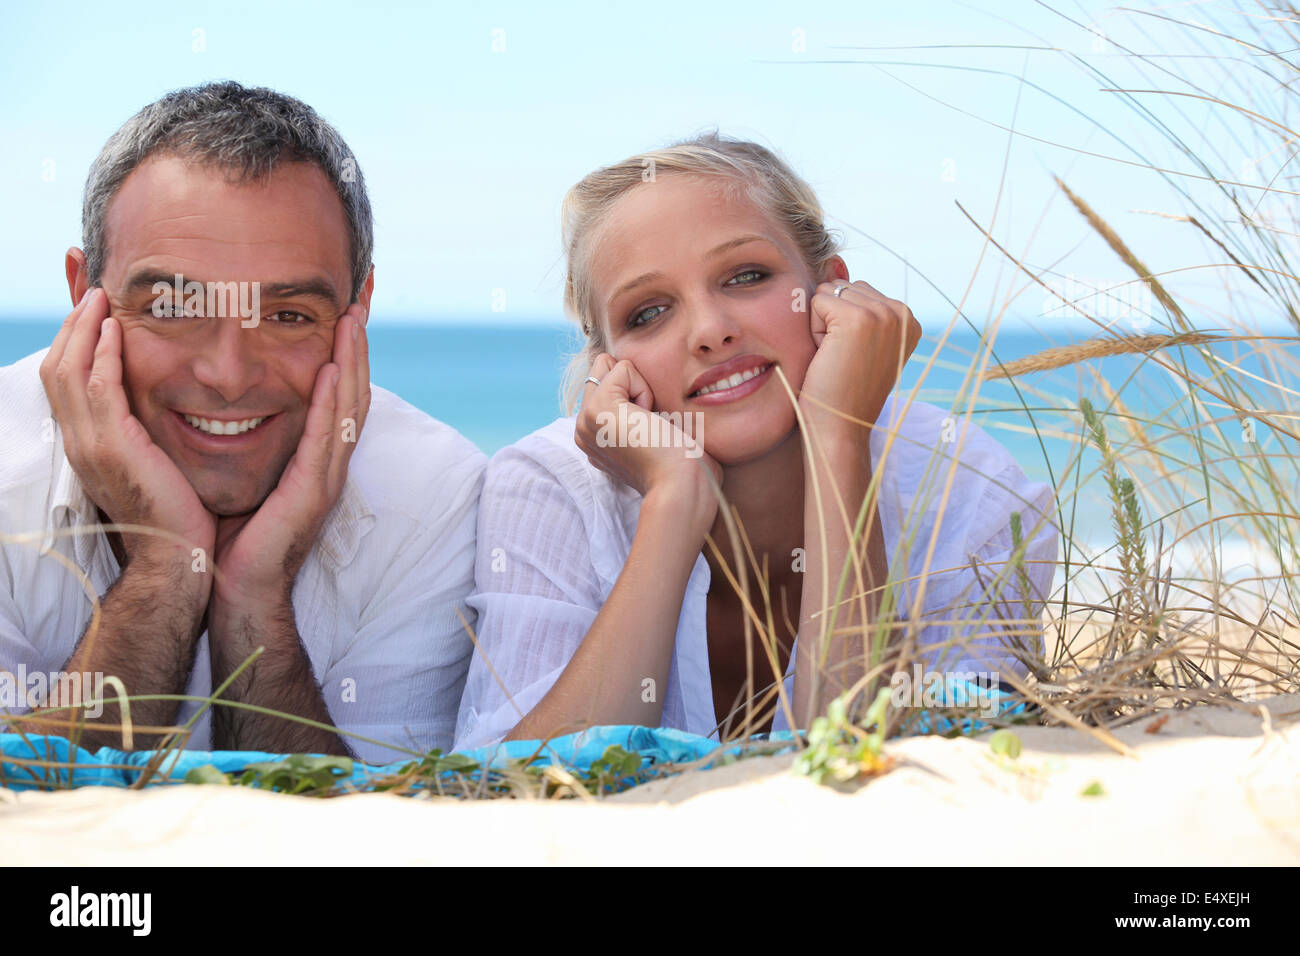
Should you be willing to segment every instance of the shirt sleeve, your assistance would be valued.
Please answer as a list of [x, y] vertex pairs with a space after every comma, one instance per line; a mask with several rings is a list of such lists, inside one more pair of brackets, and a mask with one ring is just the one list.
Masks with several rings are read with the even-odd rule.
[[479, 510], [475, 590], [469, 601], [477, 613], [476, 644], [457, 723], [456, 749], [465, 750], [500, 742], [554, 685], [590, 629], [603, 601], [601, 577], [594, 569], [589, 521], [594, 520], [592, 501], [582, 502], [590, 478], [570, 458], [536, 447], [537, 457], [515, 445], [498, 453], [489, 466]]
[[[4, 550], [0, 547], [0, 672], [8, 672], [8, 677], [0, 676], [0, 717], [25, 714], [31, 709], [27, 704], [26, 687], [19, 685], [18, 674], [20, 666], [26, 672], [52, 670], [61, 665], [62, 661], [52, 667], [49, 661], [43, 660], [35, 647], [24, 633], [22, 617], [15, 600], [13, 578]], [[0, 723], [0, 733], [8, 729]]]
[[[1028, 480], [1017, 463], [1008, 458], [1002, 471], [988, 482], [981, 495], [969, 503], [972, 510], [963, 547], [944, 562], [952, 566], [937, 572], [927, 588], [923, 601], [925, 625], [918, 634], [917, 645], [932, 669], [996, 675], [1010, 671], [1023, 676], [1028, 670], [1023, 657], [1042, 654], [1041, 614], [1049, 597], [1056, 567], [1059, 533], [1054, 521], [1054, 495], [1049, 485]], [[1023, 554], [1018, 557], [1013, 524], [1013, 514], [1018, 513]]]
[[[921, 496], [923, 519], [908, 527], [904, 515], [911, 498], [896, 506], [903, 524], [893, 545], [908, 570], [891, 570], [897, 581], [894, 613], [904, 628], [911, 626], [915, 650], [928, 669], [961, 674], [974, 681], [981, 673], [996, 682], [1006, 673], [1026, 674], [1022, 648], [1041, 654], [1041, 614], [1053, 587], [1060, 533], [1054, 522], [1054, 494], [1051, 486], [1029, 480], [1009, 453], [980, 430], [973, 429], [971, 443], [979, 442], [978, 451], [972, 450], [952, 494], [940, 506], [942, 473], [907, 484]], [[1024, 555], [1017, 560], [1011, 515], [1019, 511]], [[937, 547], [927, 569], [925, 558], [937, 525]], [[787, 692], [794, 694], [794, 655], [786, 677]], [[773, 731], [789, 729], [780, 710], [773, 721]], [[919, 591], [921, 608], [913, 626], [908, 624]]]

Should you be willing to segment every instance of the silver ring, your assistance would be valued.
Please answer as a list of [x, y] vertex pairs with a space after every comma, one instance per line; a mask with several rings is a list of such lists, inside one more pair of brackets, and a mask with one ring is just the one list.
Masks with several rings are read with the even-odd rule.
[[583, 384], [590, 383], [598, 387], [600, 386], [600, 380], [592, 376], [588, 376]]
[[833, 294], [836, 298], [841, 297], [842, 292], [849, 287], [850, 283], [845, 283], [845, 284], [837, 286]]

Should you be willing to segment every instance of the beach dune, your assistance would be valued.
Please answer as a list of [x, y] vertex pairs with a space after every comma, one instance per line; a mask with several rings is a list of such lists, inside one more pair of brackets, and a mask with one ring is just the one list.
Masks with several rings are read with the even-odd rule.
[[1300, 696], [1290, 694], [1238, 708], [1206, 707], [1160, 714], [1114, 732], [1138, 757], [1128, 757], [1071, 728], [1019, 727], [1023, 751], [1018, 759], [995, 758], [984, 738], [911, 737], [886, 743], [895, 768], [845, 793], [792, 774], [793, 756], [754, 757], [724, 767], [658, 780], [604, 800], [502, 800], [475, 802], [369, 794], [330, 799], [294, 797], [236, 787], [174, 786], [135, 792], [91, 788], [53, 793], [0, 791], [0, 824], [7, 863], [152, 865], [361, 864], [871, 864], [1296, 865], [1300, 853]]

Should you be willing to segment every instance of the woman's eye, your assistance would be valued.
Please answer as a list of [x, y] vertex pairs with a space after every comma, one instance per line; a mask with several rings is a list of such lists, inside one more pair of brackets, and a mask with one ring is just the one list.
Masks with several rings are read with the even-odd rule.
[[628, 326], [634, 328], [643, 325], [652, 320], [660, 313], [654, 310], [664, 311], [667, 306], [657, 305], [648, 307], [632, 315], [629, 319]]
[[268, 315], [266, 319], [268, 321], [289, 325], [305, 324], [312, 321], [302, 314], [297, 312], [287, 311], [280, 311]]
[[[748, 269], [739, 273], [727, 282], [728, 285], [735, 284], [751, 284], [766, 277], [767, 274], [761, 270], [755, 269]], [[737, 280], [744, 280], [738, 282]]]

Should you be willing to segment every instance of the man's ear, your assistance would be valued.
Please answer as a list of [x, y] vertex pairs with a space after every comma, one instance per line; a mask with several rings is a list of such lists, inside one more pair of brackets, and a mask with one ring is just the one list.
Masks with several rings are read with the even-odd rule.
[[838, 280], [849, 281], [849, 273], [846, 265], [841, 256], [835, 255], [824, 264], [820, 281], [825, 282]]
[[78, 304], [90, 286], [85, 254], [80, 248], [72, 247], [67, 252], [65, 256], [65, 271], [73, 306]]
[[367, 325], [370, 311], [371, 298], [373, 293], [374, 279], [374, 268], [373, 264], [364, 284], [358, 295], [357, 300], [362, 306], [365, 312], [362, 322], [363, 327]]

